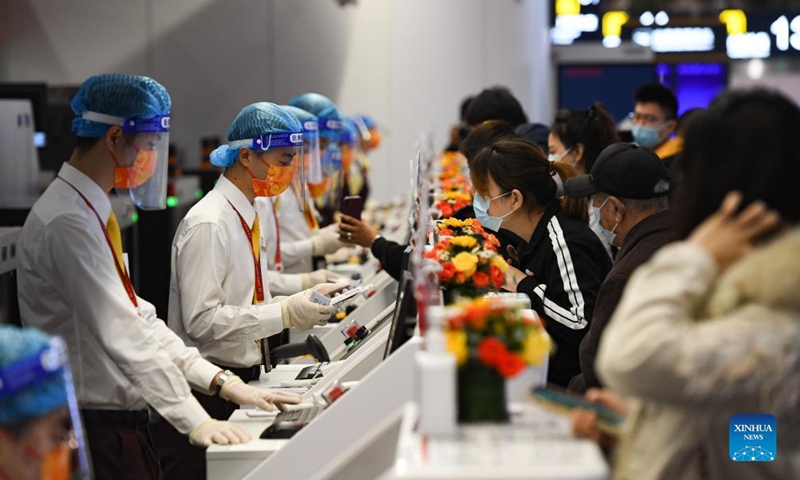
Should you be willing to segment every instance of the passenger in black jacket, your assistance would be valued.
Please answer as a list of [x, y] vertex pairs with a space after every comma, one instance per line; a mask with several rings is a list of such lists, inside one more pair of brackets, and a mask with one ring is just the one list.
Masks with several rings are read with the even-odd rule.
[[477, 218], [490, 228], [509, 230], [525, 240], [517, 248], [520, 270], [510, 267], [506, 275], [506, 289], [526, 293], [531, 299], [532, 307], [544, 320], [546, 329], [555, 343], [556, 351], [549, 364], [548, 381], [566, 387], [570, 379], [581, 372], [577, 348], [588, 329], [599, 287], [611, 267], [611, 263], [600, 241], [585, 222], [587, 204], [585, 200], [565, 199], [563, 205], [556, 195], [555, 175], [560, 175], [562, 180], [574, 174], [568, 166], [549, 162], [540, 149], [521, 139], [503, 139], [482, 150], [471, 164], [471, 175], [476, 197], [474, 203]]
[[654, 253], [673, 239], [667, 196], [670, 190], [669, 174], [664, 163], [652, 150], [627, 143], [616, 143], [602, 150], [589, 174], [571, 178], [564, 185], [566, 196], [578, 198], [589, 198], [602, 230], [607, 232], [612, 245], [619, 248], [612, 268], [600, 288], [590, 327], [579, 348], [581, 374], [570, 380], [569, 389], [581, 393], [591, 388], [600, 388], [602, 385], [595, 372], [595, 360], [603, 333], [620, 301], [627, 282], [634, 271], [641, 265], [647, 262]]

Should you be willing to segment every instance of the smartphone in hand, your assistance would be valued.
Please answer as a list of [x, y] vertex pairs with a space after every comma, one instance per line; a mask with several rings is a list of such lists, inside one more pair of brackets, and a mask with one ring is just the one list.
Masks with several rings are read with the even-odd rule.
[[589, 401], [582, 397], [569, 393], [564, 390], [557, 388], [551, 386], [547, 388], [538, 388], [533, 391], [533, 397], [535, 401], [545, 408], [556, 413], [567, 414], [573, 410], [578, 408], [594, 412], [597, 416], [597, 425], [598, 429], [607, 433], [614, 435], [618, 434], [626, 419], [624, 415], [618, 412], [614, 411], [599, 403]]
[[361, 216], [363, 209], [363, 201], [362, 197], [358, 196], [346, 196], [342, 201], [341, 208], [340, 210], [342, 214], [361, 220]]

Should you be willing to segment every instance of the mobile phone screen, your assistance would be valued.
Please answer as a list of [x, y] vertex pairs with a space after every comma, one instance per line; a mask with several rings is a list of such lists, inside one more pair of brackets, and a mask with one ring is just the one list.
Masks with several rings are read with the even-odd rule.
[[342, 200], [341, 211], [342, 214], [361, 220], [361, 216], [363, 208], [363, 199], [359, 196], [347, 196]]

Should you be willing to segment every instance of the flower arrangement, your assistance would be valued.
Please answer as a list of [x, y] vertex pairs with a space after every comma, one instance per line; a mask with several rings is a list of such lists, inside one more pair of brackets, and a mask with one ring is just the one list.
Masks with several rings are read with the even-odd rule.
[[454, 191], [446, 191], [440, 194], [437, 199], [436, 207], [440, 210], [442, 218], [449, 218], [453, 216], [455, 212], [471, 204], [472, 200], [472, 194], [452, 190]]
[[541, 366], [550, 352], [551, 346], [549, 337], [538, 320], [529, 316], [520, 308], [490, 299], [478, 299], [459, 307], [459, 312], [448, 319], [445, 325], [445, 333], [448, 351], [455, 355], [459, 366], [465, 365], [468, 360], [477, 360], [485, 367], [494, 370], [506, 379], [518, 375], [526, 366]]
[[508, 266], [504, 259], [497, 252], [497, 248], [493, 242], [477, 234], [458, 236], [445, 239], [436, 243], [431, 251], [425, 254], [425, 257], [437, 261], [441, 267], [439, 274], [439, 283], [445, 292], [445, 303], [449, 304], [458, 297], [478, 297], [492, 291], [497, 291], [502, 287]]
[[505, 422], [509, 419], [506, 402], [506, 380], [518, 375], [528, 366], [542, 366], [551, 350], [550, 339], [536, 316], [518, 306], [496, 299], [479, 299], [454, 307], [456, 313], [449, 315], [443, 326], [447, 350], [454, 355], [458, 366], [457, 378], [458, 388], [458, 416], [460, 422]]
[[472, 191], [471, 185], [469, 180], [464, 174], [458, 174], [458, 175], [442, 178], [440, 178], [440, 185], [443, 192], [455, 191], [471, 195]]
[[500, 243], [494, 235], [486, 232], [478, 220], [473, 218], [462, 220], [454, 218], [449, 218], [438, 222], [437, 226], [438, 232], [440, 236], [478, 236], [488, 241], [490, 245], [495, 247], [495, 249], [500, 247]]

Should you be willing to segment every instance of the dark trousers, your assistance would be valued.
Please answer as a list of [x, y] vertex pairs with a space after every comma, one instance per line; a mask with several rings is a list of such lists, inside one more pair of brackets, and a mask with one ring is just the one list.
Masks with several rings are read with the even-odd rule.
[[[207, 474], [206, 469], [205, 448], [193, 446], [189, 442], [188, 435], [184, 435], [179, 432], [163, 418], [158, 424], [155, 430], [155, 437], [159, 459], [164, 480], [206, 480]], [[228, 420], [233, 413], [239, 406], [216, 395], [212, 396], [193, 391], [195, 397], [211, 417], [218, 420]], [[255, 379], [252, 375], [246, 376], [243, 371], [233, 371], [246, 382]]]
[[97, 480], [159, 480], [159, 464], [153, 437], [146, 423], [135, 425], [104, 421], [84, 420], [87, 442], [89, 446], [95, 478]]

